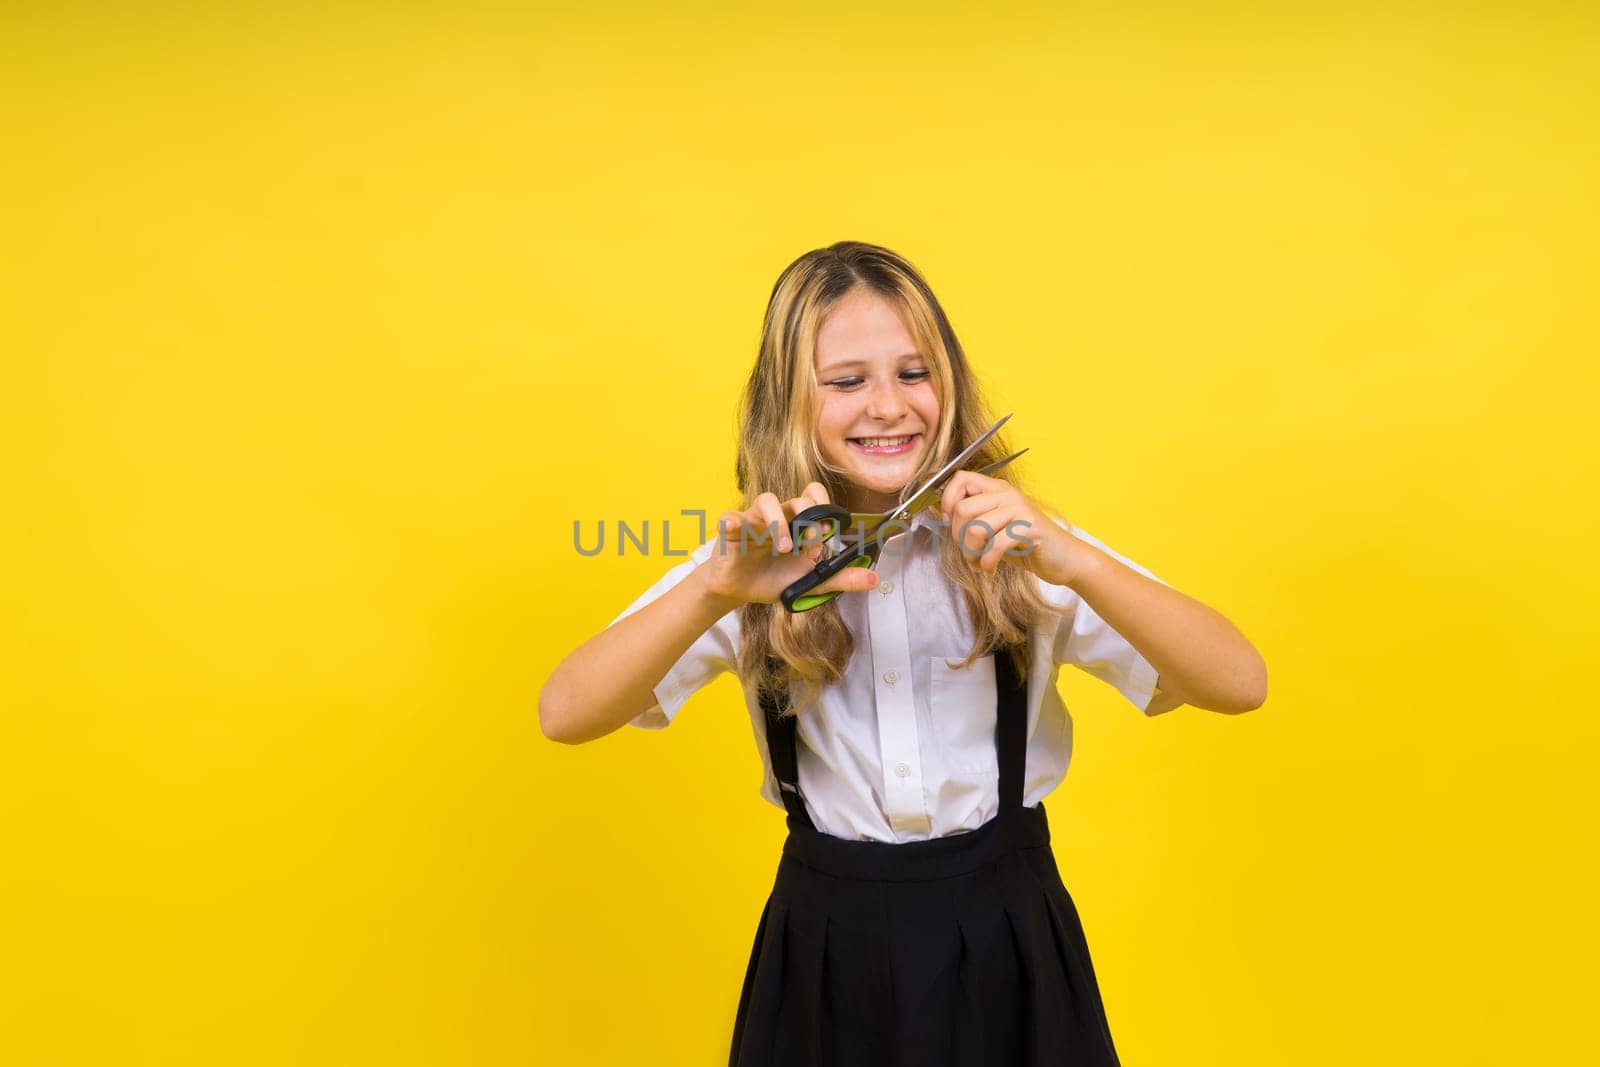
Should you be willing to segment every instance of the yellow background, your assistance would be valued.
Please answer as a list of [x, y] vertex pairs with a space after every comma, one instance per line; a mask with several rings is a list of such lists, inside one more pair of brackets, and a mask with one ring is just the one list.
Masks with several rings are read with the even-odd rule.
[[1076, 671], [1061, 684], [1079, 728], [1073, 771], [1049, 803], [1060, 865], [1082, 913], [1127, 1065], [1576, 1063], [1593, 1054], [1596, 716], [1591, 689], [1595, 579], [1597, 16], [1583, 5], [1422, 5], [996, 9], [981, 17], [919, 5], [688, 9], [319, 3], [243, 15], [228, 5], [11, 4], [0, 17], [4, 536], [0, 743], [0, 1061], [18, 1064], [719, 1063], [783, 822], [757, 795], [759, 765], [731, 678], [697, 696], [673, 727], [568, 749], [539, 736], [535, 694], [549, 670], [675, 561], [573, 551], [572, 520], [640, 523], [731, 503], [734, 410], [772, 280], [798, 253], [845, 237], [887, 243], [925, 270], [1030, 460], [1034, 483], [1088, 530], [1235, 621], [1270, 663], [1269, 704], [1240, 719], [1187, 709], [1147, 722], [1108, 687]]

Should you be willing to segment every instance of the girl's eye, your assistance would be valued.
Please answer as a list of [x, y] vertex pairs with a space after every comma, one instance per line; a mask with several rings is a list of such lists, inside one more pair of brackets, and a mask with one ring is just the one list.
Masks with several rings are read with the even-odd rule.
[[[831, 380], [825, 383], [829, 387], [841, 390], [848, 390], [853, 389], [861, 385], [865, 380], [857, 375]], [[900, 372], [900, 380], [908, 382], [917, 382], [925, 380], [930, 377], [930, 371], [923, 369]]]

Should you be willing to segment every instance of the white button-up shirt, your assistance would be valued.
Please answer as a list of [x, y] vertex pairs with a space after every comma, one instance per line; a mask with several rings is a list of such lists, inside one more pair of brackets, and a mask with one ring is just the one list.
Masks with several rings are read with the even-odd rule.
[[[825, 688], [818, 703], [798, 716], [798, 784], [817, 829], [844, 839], [905, 842], [976, 829], [998, 814], [994, 656], [982, 657], [967, 669], [953, 669], [969, 652], [975, 637], [958, 589], [944, 579], [938, 561], [936, 516], [926, 511], [916, 516], [908, 532], [885, 540], [878, 564], [879, 585], [871, 591], [843, 594], [835, 600], [856, 644], [841, 681]], [[1070, 664], [1110, 684], [1141, 712], [1148, 708], [1158, 676], [1152, 665], [1071, 589], [1036, 580], [1046, 600], [1069, 610], [1035, 627], [1028, 685], [1024, 804], [1037, 804], [1063, 780], [1071, 756], [1071, 718], [1054, 685], [1060, 666]], [[734, 609], [699, 637], [653, 689], [658, 703], [632, 721], [637, 727], [666, 727], [690, 697], [724, 671], [736, 671], [740, 614]], [[753, 686], [744, 684], [744, 699], [765, 773], [761, 795], [781, 809], [782, 803], [767, 751], [764, 714]], [[619, 621], [662, 595], [708, 558], [717, 544], [714, 539], [698, 548], [616, 617]], [[1150, 578], [1159, 578], [1078, 528], [1071, 533]]]

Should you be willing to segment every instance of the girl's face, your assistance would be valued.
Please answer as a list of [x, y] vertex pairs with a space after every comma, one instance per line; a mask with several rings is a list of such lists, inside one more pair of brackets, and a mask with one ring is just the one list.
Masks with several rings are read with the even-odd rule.
[[822, 322], [815, 346], [815, 367], [818, 389], [814, 432], [822, 455], [843, 472], [852, 494], [843, 505], [856, 512], [882, 512], [894, 507], [904, 486], [920, 466], [938, 426], [940, 407], [928, 366], [896, 308], [884, 298], [864, 288], [848, 293]]

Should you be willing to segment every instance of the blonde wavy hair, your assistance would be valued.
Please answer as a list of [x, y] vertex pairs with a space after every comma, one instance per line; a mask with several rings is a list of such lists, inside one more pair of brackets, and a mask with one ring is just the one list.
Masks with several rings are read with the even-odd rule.
[[[923, 464], [902, 491], [900, 501], [993, 423], [967, 359], [944, 311], [921, 274], [902, 257], [883, 247], [849, 240], [803, 254], [784, 270], [774, 286], [765, 317], [757, 360], [747, 383], [740, 415], [736, 481], [747, 509], [762, 492], [773, 492], [781, 501], [796, 497], [812, 481], [821, 483], [835, 503], [848, 499], [844, 479], [822, 456], [813, 431], [818, 389], [814, 368], [816, 340], [823, 321], [846, 294], [865, 288], [897, 307], [929, 368], [941, 406], [937, 429]], [[781, 691], [798, 679], [802, 695], [792, 710], [797, 714], [814, 705], [824, 686], [839, 681], [855, 647], [835, 600], [806, 612], [792, 615], [777, 604], [747, 603], [740, 607], [739, 675], [759, 688]], [[939, 538], [941, 572], [961, 593], [977, 638], [961, 667], [993, 651], [1004, 650], [1026, 678], [1029, 628], [1056, 609], [1042, 598], [1031, 574], [1004, 563], [990, 576], [971, 570], [953, 536]], [[995, 434], [966, 465], [974, 470], [1010, 454], [1002, 434]], [[995, 477], [1020, 485], [1011, 464]]]

